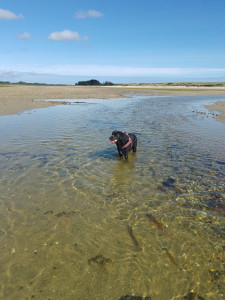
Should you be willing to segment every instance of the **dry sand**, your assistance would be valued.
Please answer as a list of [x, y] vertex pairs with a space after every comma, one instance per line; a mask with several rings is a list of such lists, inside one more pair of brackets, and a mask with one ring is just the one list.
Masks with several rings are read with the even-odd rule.
[[[107, 87], [103, 86], [97, 87], [85, 86], [87, 87], [79, 86], [40, 86], [18, 85], [12, 85], [0, 86], [0, 115], [5, 115], [16, 114], [25, 111], [37, 108], [42, 108], [60, 104], [60, 102], [36, 101], [33, 100], [54, 99], [63, 99], [62, 104], [64, 99], [104, 99], [125, 97], [127, 95], [142, 95], [161, 96], [206, 95], [225, 95], [225, 87], [205, 87], [163, 86], [152, 84], [154, 85], [146, 85], [140, 86], [136, 85], [130, 86], [111, 86]], [[225, 122], [225, 102], [219, 101], [214, 105], [206, 107], [209, 109], [221, 112], [221, 114], [217, 117], [219, 121]]]

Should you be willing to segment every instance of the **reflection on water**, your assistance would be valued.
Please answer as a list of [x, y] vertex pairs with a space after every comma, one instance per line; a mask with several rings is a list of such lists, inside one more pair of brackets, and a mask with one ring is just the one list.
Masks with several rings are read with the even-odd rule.
[[[1, 299], [136, 299], [125, 295], [132, 295], [155, 299], [224, 299], [225, 259], [224, 253], [225, 217], [225, 134], [224, 125], [217, 122], [206, 114], [199, 114], [195, 111], [208, 112], [202, 106], [225, 97], [148, 97], [99, 101], [90, 99], [84, 103], [42, 109], [16, 116], [1, 116], [0, 126], [5, 129], [0, 132], [0, 264]], [[109, 145], [108, 139], [112, 131], [116, 129], [136, 133], [138, 140], [137, 154], [130, 153], [128, 161], [119, 158], [115, 146]]]

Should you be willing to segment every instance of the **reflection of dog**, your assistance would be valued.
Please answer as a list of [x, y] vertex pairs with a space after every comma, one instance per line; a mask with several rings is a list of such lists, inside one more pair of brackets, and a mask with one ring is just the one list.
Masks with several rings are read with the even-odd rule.
[[112, 135], [109, 139], [110, 139], [110, 143], [116, 143], [118, 151], [120, 157], [124, 155], [126, 160], [127, 158], [128, 160], [128, 152], [132, 150], [133, 148], [133, 152], [136, 152], [137, 146], [137, 138], [134, 134], [130, 133], [129, 134], [125, 132], [124, 133], [120, 131], [114, 131], [113, 130]]

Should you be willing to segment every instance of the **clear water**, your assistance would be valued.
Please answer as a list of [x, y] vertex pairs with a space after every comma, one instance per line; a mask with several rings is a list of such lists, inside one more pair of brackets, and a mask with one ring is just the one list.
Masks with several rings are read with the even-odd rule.
[[[148, 296], [152, 299], [198, 299], [184, 297], [192, 292], [206, 299], [224, 299], [225, 291], [225, 253], [225, 125], [214, 120], [203, 105], [220, 100], [225, 100], [225, 96], [199, 97], [132, 97], [128, 99], [100, 100], [88, 100], [83, 103], [73, 103], [11, 116], [0, 116], [0, 240], [0, 299], [120, 299], [124, 295]], [[118, 130], [136, 133], [138, 140], [137, 154], [130, 153], [128, 161], [119, 158], [115, 145], [110, 145], [108, 139], [112, 131]]]

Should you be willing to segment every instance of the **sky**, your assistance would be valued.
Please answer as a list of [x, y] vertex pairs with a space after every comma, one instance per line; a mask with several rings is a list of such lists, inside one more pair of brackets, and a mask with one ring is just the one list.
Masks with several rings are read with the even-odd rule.
[[150, 82], [199, 81], [225, 81], [225, 0], [95, 0], [0, 0], [0, 81], [8, 81], [15, 82], [20, 81], [46, 83], [60, 83], [73, 84], [80, 80], [87, 79], [98, 79], [103, 82], [110, 81], [117, 83]]

